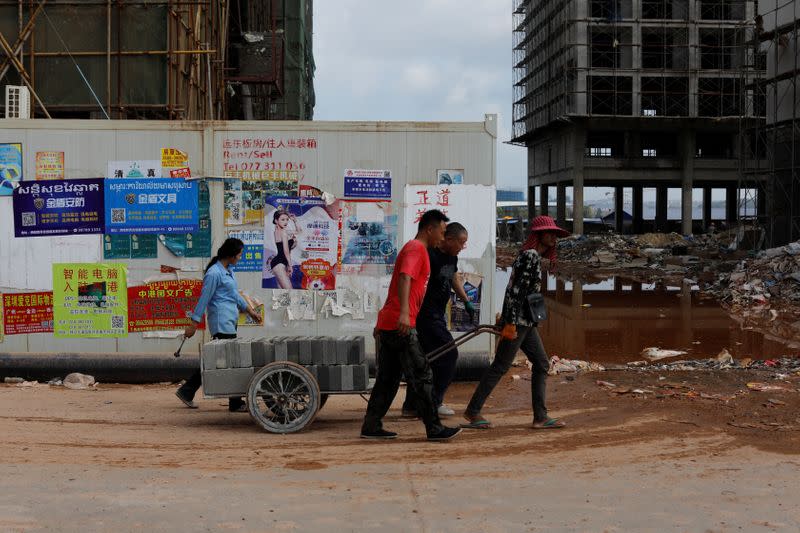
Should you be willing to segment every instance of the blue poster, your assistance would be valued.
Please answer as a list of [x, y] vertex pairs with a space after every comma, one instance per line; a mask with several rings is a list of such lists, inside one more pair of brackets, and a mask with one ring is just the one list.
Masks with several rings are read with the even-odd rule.
[[15, 237], [91, 234], [103, 233], [104, 221], [103, 178], [77, 180], [67, 179], [54, 182], [35, 182], [23, 181], [13, 192], [13, 202]]
[[344, 197], [350, 199], [381, 200], [391, 200], [391, 191], [392, 187], [391, 172], [388, 170], [374, 170], [346, 169], [344, 179]]
[[232, 230], [227, 233], [230, 238], [237, 238], [243, 241], [244, 247], [241, 259], [236, 264], [234, 268], [236, 272], [261, 272], [263, 268], [264, 238], [264, 233], [263, 229], [258, 229], [254, 230]]
[[22, 143], [0, 143], [0, 196], [11, 196], [14, 188], [23, 178], [23, 170], [22, 147]]
[[199, 223], [198, 188], [196, 182], [179, 179], [156, 179], [109, 179], [105, 181], [105, 217], [107, 234], [148, 233], [182, 233], [197, 232]]

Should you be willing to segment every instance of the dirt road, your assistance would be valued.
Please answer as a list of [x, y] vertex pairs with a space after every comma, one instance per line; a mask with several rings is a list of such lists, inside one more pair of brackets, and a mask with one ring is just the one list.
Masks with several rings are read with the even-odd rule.
[[[261, 432], [246, 414], [231, 414], [221, 400], [202, 401], [200, 410], [187, 410], [173, 397], [173, 385], [131, 386], [101, 384], [97, 390], [73, 391], [61, 388], [0, 386], [0, 454], [0, 531], [60, 530], [255, 531], [360, 531], [381, 528], [388, 531], [796, 531], [800, 525], [800, 512], [796, 504], [800, 458], [800, 375], [768, 382], [783, 388], [762, 393], [748, 389], [746, 383], [768, 379], [753, 372], [691, 372], [667, 374], [612, 372], [550, 378], [551, 414], [565, 418], [570, 427], [557, 431], [530, 430], [529, 385], [523, 369], [513, 369], [484, 410], [497, 426], [493, 430], [465, 432], [450, 444], [426, 443], [421, 422], [399, 418], [396, 409], [387, 417], [386, 426], [400, 432], [402, 438], [392, 442], [367, 442], [357, 438], [365, 403], [358, 397], [332, 397], [308, 431], [282, 437]], [[474, 385], [457, 384], [449, 401], [462, 409]], [[598, 379], [613, 383], [614, 389], [595, 384]]]

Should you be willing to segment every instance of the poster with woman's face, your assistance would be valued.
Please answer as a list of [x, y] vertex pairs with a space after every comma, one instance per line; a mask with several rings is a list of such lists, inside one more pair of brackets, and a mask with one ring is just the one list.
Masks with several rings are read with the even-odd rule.
[[338, 203], [328, 206], [323, 200], [316, 198], [282, 197], [269, 197], [265, 206], [264, 231], [264, 258], [262, 280], [262, 288], [330, 290], [335, 288], [335, 268], [337, 264], [339, 250]]

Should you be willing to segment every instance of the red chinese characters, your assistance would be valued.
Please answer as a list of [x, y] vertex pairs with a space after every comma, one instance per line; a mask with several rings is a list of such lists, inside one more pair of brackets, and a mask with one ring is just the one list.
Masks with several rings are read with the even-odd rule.
[[41, 333], [53, 332], [53, 292], [35, 292], [30, 293], [2, 294], [4, 312], [3, 319], [4, 331], [6, 335]]
[[[190, 316], [199, 298], [203, 282], [199, 280], [173, 280], [167, 281], [155, 282], [140, 286], [128, 287], [128, 332], [134, 332], [182, 329], [190, 323]], [[199, 329], [206, 327], [202, 322]]]

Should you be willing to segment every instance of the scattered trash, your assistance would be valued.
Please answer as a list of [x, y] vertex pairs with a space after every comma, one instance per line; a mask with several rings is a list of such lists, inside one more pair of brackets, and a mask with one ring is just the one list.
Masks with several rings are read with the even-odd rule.
[[783, 406], [787, 405], [786, 402], [780, 400], [774, 399], [768, 399], [767, 402], [769, 404], [777, 406]]
[[686, 354], [686, 351], [676, 350], [667, 350], [656, 347], [647, 347], [642, 351], [640, 355], [651, 361], [656, 360], [681, 356]]
[[23, 381], [16, 384], [17, 387], [31, 388], [40, 385], [37, 381]]
[[63, 382], [61, 378], [54, 378], [47, 382], [48, 385], [55, 386], [60, 386], [64, 383]]
[[521, 376], [517, 374], [512, 375], [512, 377], [514, 381], [522, 379], [521, 378]]
[[785, 387], [777, 385], [769, 384], [761, 382], [750, 382], [745, 385], [751, 390], [762, 392], [767, 391], [785, 391], [790, 390]]
[[9, 384], [16, 384], [23, 383], [25, 380], [21, 377], [5, 377], [4, 379], [4, 383]]
[[605, 371], [604, 367], [598, 363], [594, 362], [589, 362], [581, 360], [576, 360], [562, 359], [557, 356], [553, 356], [550, 360], [550, 367], [548, 373], [550, 375], [554, 375], [567, 372], [590, 371]]
[[94, 386], [96, 384], [94, 376], [78, 373], [71, 373], [64, 378], [63, 382], [63, 386], [75, 390], [80, 390], [87, 389]]
[[618, 386], [615, 384], [607, 381], [597, 380], [596, 383], [599, 386], [607, 388], [615, 388]]

